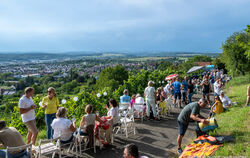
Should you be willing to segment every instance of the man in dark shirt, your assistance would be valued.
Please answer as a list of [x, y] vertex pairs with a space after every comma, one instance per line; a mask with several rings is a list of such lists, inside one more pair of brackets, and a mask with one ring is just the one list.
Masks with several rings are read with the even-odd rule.
[[207, 123], [206, 119], [202, 119], [200, 115], [200, 108], [202, 108], [206, 107], [207, 103], [208, 103], [206, 99], [200, 99], [199, 102], [195, 102], [191, 103], [184, 107], [184, 108], [179, 115], [177, 121], [179, 130], [179, 134], [177, 140], [178, 147], [178, 151], [177, 151], [180, 155], [182, 152], [182, 150], [181, 145], [183, 136], [184, 136], [187, 129], [190, 121], [193, 120], [198, 122]]

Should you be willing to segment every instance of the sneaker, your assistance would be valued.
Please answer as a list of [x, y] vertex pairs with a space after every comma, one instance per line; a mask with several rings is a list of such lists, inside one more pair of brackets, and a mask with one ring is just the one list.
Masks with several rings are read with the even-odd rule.
[[179, 148], [178, 147], [177, 154], [181, 155], [183, 151], [181, 150], [183, 149]]

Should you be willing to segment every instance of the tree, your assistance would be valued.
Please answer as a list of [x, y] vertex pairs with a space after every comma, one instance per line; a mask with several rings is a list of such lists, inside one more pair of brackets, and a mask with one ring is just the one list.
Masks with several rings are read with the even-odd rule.
[[[221, 55], [221, 60], [226, 66], [226, 67], [233, 76], [241, 74], [241, 75], [245, 75], [246, 72], [249, 71], [250, 67], [250, 59], [248, 58], [249, 46], [246, 45], [249, 45], [250, 37], [249, 33], [247, 32], [237, 32], [235, 33], [229, 37], [227, 39], [223, 44], [222, 46], [223, 52]], [[249, 25], [248, 28], [249, 30]]]
[[215, 58], [212, 62], [213, 65], [217, 66], [218, 69], [225, 69], [225, 65], [221, 60], [220, 58]]
[[100, 72], [99, 79], [98, 79], [96, 84], [96, 88], [100, 90], [106, 87], [110, 87], [112, 91], [118, 88], [120, 84], [121, 86], [125, 80], [126, 81], [128, 78], [128, 72], [123, 66], [119, 66], [119, 65], [113, 68], [111, 67], [106, 68]]

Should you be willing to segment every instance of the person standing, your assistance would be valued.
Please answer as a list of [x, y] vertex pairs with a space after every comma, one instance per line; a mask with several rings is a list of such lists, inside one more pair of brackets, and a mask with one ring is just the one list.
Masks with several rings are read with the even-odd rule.
[[151, 81], [148, 82], [148, 87], [146, 88], [144, 92], [144, 96], [146, 97], [147, 115], [148, 118], [150, 118], [150, 108], [152, 108], [154, 118], [157, 120], [159, 119], [156, 116], [156, 106], [155, 108], [156, 100], [156, 95], [155, 88], [151, 86], [153, 86], [153, 82]]
[[42, 101], [42, 108], [45, 109], [45, 120], [47, 128], [47, 139], [52, 139], [53, 134], [54, 132], [51, 126], [51, 125], [53, 121], [56, 117], [56, 113], [59, 106], [59, 102], [55, 89], [53, 87], [49, 87], [51, 88], [48, 88], [48, 96], [44, 97]]
[[210, 104], [210, 100], [209, 95], [211, 90], [211, 86], [207, 78], [205, 78], [201, 84], [203, 96], [203, 98], [207, 98], [208, 102], [209, 106]]
[[188, 100], [190, 104], [192, 102], [192, 98], [194, 89], [194, 85], [191, 80], [188, 80]]
[[183, 138], [188, 127], [190, 121], [193, 120], [199, 122], [205, 123], [205, 124], [209, 122], [201, 116], [200, 115], [200, 108], [202, 108], [206, 107], [207, 103], [207, 100], [203, 98], [204, 99], [201, 99], [197, 102], [195, 102], [191, 103], [184, 107], [184, 108], [179, 115], [177, 121], [179, 132], [177, 139], [178, 148], [177, 153], [180, 154], [182, 153], [182, 149], [181, 146], [182, 142], [182, 138]]
[[182, 89], [183, 87], [182, 91], [183, 103], [187, 104], [187, 100], [186, 102], [187, 97], [188, 85], [188, 78], [189, 77], [185, 76], [183, 81], [182, 82]]
[[179, 107], [182, 108], [181, 103], [181, 89], [180, 91], [181, 87], [181, 83], [179, 82], [179, 78], [176, 78], [176, 81], [172, 83], [172, 87], [174, 90], [174, 106], [176, 106], [176, 101], [178, 97]]
[[36, 106], [33, 101], [32, 98], [32, 97], [34, 93], [34, 89], [31, 87], [27, 87], [25, 90], [25, 95], [22, 96], [19, 101], [19, 109], [21, 116], [22, 120], [28, 129], [27, 140], [27, 144], [31, 144], [30, 143], [32, 140], [32, 144], [35, 145], [37, 136], [38, 134], [38, 130], [36, 126], [35, 113]]
[[219, 77], [214, 84], [214, 96], [219, 96], [221, 91], [222, 87], [221, 79]]

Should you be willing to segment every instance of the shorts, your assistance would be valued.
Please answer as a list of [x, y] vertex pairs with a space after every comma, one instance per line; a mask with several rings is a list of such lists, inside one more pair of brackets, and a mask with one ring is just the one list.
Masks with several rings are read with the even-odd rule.
[[182, 123], [179, 121], [177, 121], [178, 125], [179, 133], [181, 136], [184, 136], [188, 127], [189, 126]]
[[209, 92], [202, 92], [204, 96], [208, 96], [209, 94]]
[[38, 133], [38, 130], [36, 126], [36, 120], [31, 120], [29, 121], [28, 121], [24, 123], [28, 129], [28, 131], [32, 133], [33, 134]]
[[176, 93], [174, 94], [175, 98], [176, 100], [178, 96], [178, 99], [181, 99], [181, 93], [179, 92], [180, 93]]

